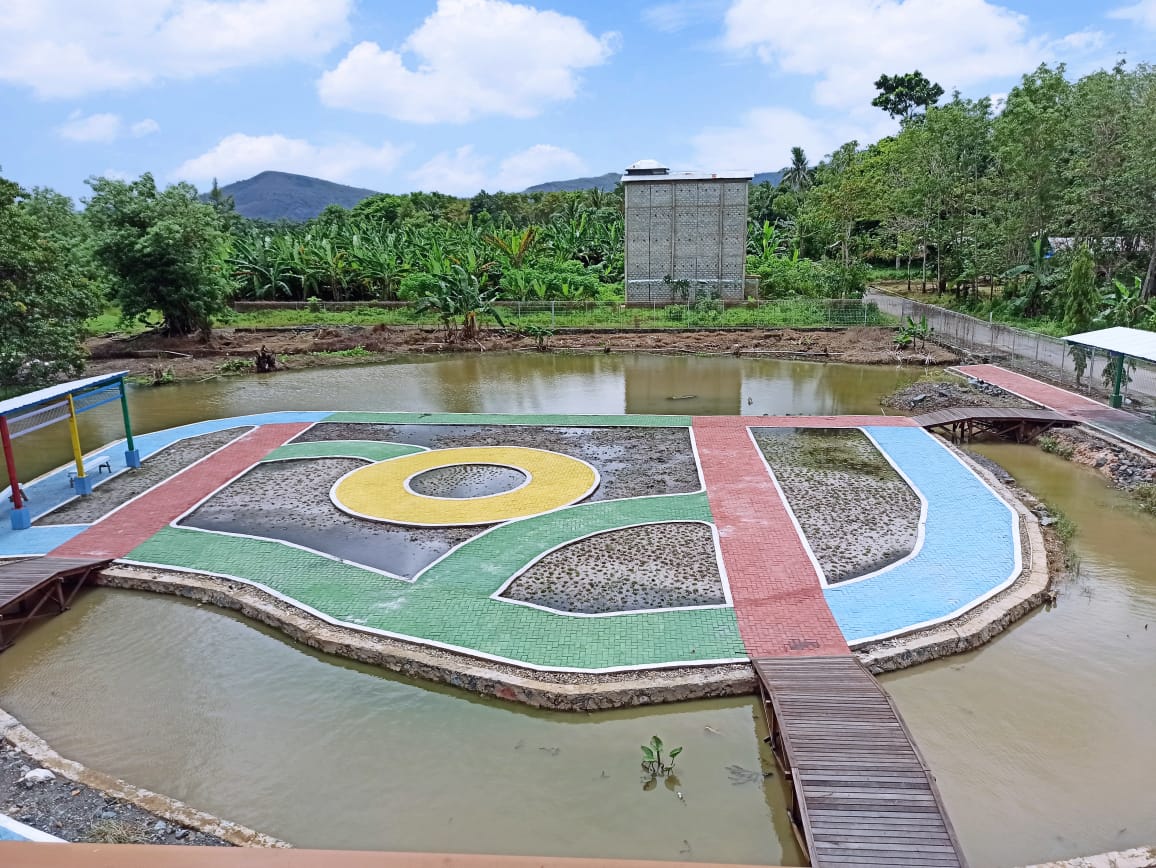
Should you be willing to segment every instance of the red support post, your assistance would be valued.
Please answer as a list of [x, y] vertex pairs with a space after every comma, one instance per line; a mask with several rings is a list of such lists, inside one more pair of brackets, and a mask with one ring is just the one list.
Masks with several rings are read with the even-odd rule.
[[0, 415], [0, 435], [7, 472], [10, 482], [12, 496], [13, 508], [17, 510], [21, 509], [23, 505], [23, 498], [18, 479], [10, 435], [6, 418]]

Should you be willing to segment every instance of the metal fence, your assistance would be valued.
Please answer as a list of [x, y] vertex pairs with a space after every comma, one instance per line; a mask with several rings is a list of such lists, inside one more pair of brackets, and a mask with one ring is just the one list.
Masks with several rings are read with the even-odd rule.
[[[936, 341], [962, 351], [985, 357], [996, 363], [1031, 374], [1038, 375], [1085, 393], [1104, 391], [1103, 373], [1109, 362], [1107, 353], [1088, 350], [1086, 368], [1079, 380], [1068, 344], [1061, 339], [978, 318], [882, 291], [872, 290], [866, 298], [883, 312], [904, 321], [909, 317], [918, 322], [925, 317]], [[1140, 361], [1129, 371], [1131, 379], [1125, 393], [1146, 404], [1156, 401], [1156, 366]]]

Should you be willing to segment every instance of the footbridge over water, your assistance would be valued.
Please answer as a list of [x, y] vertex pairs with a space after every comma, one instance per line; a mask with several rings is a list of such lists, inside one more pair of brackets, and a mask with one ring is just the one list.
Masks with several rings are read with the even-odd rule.
[[793, 790], [791, 813], [793, 825], [815, 868], [886, 866], [890, 868], [964, 868], [967, 864], [932, 776], [891, 699], [864, 666], [850, 654], [824, 657], [768, 658], [755, 660], [772, 749]]
[[960, 407], [931, 412], [912, 417], [915, 424], [928, 430], [949, 437], [952, 442], [967, 442], [982, 433], [1013, 439], [1021, 443], [1028, 442], [1054, 427], [1071, 427], [1078, 424], [1078, 420], [1062, 413], [1050, 410], [972, 407]]

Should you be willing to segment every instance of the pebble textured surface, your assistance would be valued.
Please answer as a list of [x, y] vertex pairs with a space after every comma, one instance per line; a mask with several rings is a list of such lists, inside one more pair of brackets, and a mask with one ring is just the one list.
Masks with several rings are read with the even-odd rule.
[[[625, 425], [596, 427], [535, 427], [528, 423], [520, 425], [479, 425], [391, 424], [327, 422], [312, 427], [293, 443], [295, 448], [305, 443], [338, 440], [394, 441], [432, 449], [472, 447], [523, 447], [547, 450], [583, 460], [599, 470], [600, 484], [588, 500], [601, 500], [662, 494], [690, 493], [702, 488], [688, 428], [642, 428]], [[587, 417], [574, 417], [576, 423], [585, 422]], [[341, 419], [352, 414], [334, 414]], [[622, 420], [634, 417], [608, 417]]]
[[463, 464], [432, 469], [421, 473], [409, 480], [409, 486], [412, 491], [422, 496], [462, 499], [481, 497], [510, 491], [528, 482], [528, 476], [523, 472], [513, 468], [484, 464]]
[[918, 497], [863, 433], [855, 429], [781, 429], [755, 430], [755, 439], [767, 460], [828, 582], [835, 583], [879, 570], [911, 553], [917, 539], [921, 505]]
[[409, 579], [457, 545], [485, 529], [476, 527], [425, 528], [388, 524], [355, 517], [338, 509], [329, 498], [330, 487], [348, 472], [366, 466], [364, 461], [346, 458], [319, 458], [266, 462], [252, 468], [179, 523], [187, 527], [242, 534], [289, 542]]
[[510, 584], [501, 596], [563, 611], [587, 614], [726, 604], [711, 527], [696, 523], [679, 522], [664, 524], [652, 524], [612, 531], [580, 540], [546, 555]]
[[175, 443], [145, 459], [141, 468], [126, 471], [96, 487], [91, 495], [70, 501], [39, 520], [37, 524], [46, 525], [90, 523], [222, 447], [246, 432], [248, 428], [229, 428], [221, 431], [195, 436]]

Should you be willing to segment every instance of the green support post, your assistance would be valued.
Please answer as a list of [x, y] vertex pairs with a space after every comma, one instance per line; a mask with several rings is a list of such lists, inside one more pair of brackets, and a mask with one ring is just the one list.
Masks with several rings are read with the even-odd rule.
[[1124, 355], [1120, 353], [1112, 353], [1113, 377], [1113, 391], [1110, 400], [1110, 406], [1114, 408], [1122, 408], [1122, 388], [1124, 377]]
[[123, 378], [118, 381], [124, 429], [126, 437], [126, 445], [125, 458], [126, 466], [130, 468], [141, 468], [141, 453], [135, 448], [132, 431], [125, 384]]

